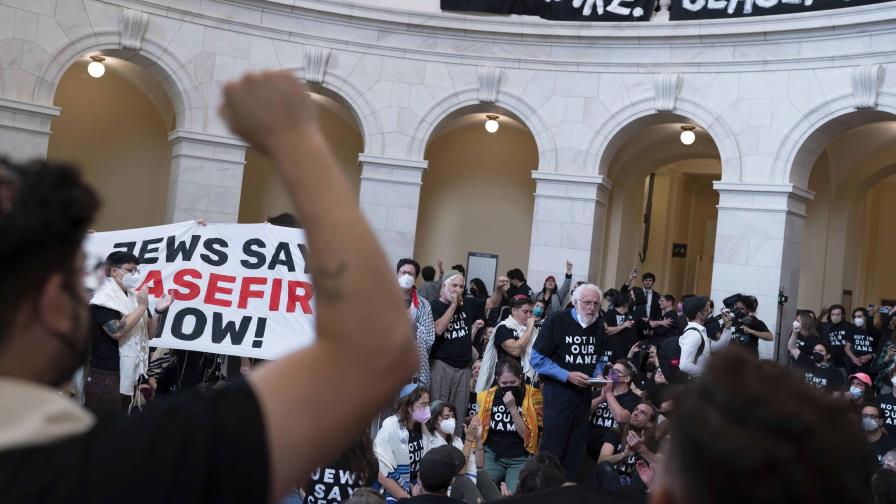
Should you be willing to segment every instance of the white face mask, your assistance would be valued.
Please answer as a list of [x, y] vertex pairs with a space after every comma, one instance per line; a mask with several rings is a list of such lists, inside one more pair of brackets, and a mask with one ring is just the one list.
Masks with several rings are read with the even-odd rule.
[[863, 426], [864, 430], [868, 432], [872, 432], [876, 430], [880, 427], [879, 423], [875, 420], [870, 418], [863, 418]]
[[857, 318], [854, 318], [854, 324], [859, 327], [863, 327], [865, 322], [863, 318], [859, 317], [855, 317]]
[[411, 288], [415, 284], [415, 279], [412, 275], [408, 274], [402, 274], [398, 279], [398, 283], [401, 289], [407, 290]]
[[137, 288], [140, 285], [141, 281], [140, 275], [136, 273], [126, 273], [121, 279], [123, 287], [130, 290]]
[[449, 434], [453, 434], [456, 426], [456, 421], [453, 417], [448, 419], [443, 420], [439, 423], [439, 427], [442, 433]]
[[798, 331], [801, 329], [801, 325], [799, 321], [794, 321], [793, 324], [793, 331]]

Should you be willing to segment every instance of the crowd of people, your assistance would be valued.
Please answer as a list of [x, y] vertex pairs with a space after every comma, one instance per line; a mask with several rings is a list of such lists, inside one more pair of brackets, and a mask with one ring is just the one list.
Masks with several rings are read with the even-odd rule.
[[[516, 267], [496, 279], [491, 293], [483, 278], [466, 279], [464, 265], [427, 267], [405, 258], [390, 270], [317, 126], [302, 85], [288, 73], [249, 76], [225, 88], [223, 114], [233, 131], [274, 160], [308, 236], [310, 269], [316, 286], [316, 340], [309, 348], [268, 363], [152, 347], [172, 301], [167, 295], [150, 310], [137, 256], [117, 251], [85, 275], [80, 244], [100, 202], [74, 168], [50, 163], [0, 163], [0, 313], [5, 323], [0, 328], [0, 502], [194, 502], [415, 503], [548, 502], [586, 502], [716, 503], [720, 502], [855, 503], [896, 501], [896, 345], [890, 307], [847, 310], [837, 304], [819, 312], [799, 310], [786, 343], [792, 360], [786, 366], [759, 358], [759, 341], [776, 337], [757, 315], [757, 298], [742, 293], [723, 299], [719, 311], [708, 297], [661, 293], [654, 274], [633, 272], [622, 286], [605, 290], [590, 282], [573, 282], [574, 265], [567, 260], [562, 278], [548, 277], [537, 293]], [[58, 392], [86, 362], [86, 369], [74, 400]]]

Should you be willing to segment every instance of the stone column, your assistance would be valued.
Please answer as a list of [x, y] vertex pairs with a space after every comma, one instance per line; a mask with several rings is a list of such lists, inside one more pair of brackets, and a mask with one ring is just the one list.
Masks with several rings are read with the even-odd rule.
[[[813, 197], [812, 193], [795, 187], [791, 184], [762, 184], [715, 182], [714, 187], [720, 194], [713, 272], [712, 295], [718, 311], [724, 298], [735, 293], [755, 295], [759, 302], [757, 314], [776, 336], [773, 342], [759, 341], [760, 358], [786, 360], [786, 340], [790, 332], [789, 321], [793, 320], [798, 303], [799, 271], [807, 204]], [[790, 300], [783, 306], [781, 334], [777, 334], [779, 315], [778, 294], [780, 288]]]
[[55, 106], [22, 101], [10, 98], [0, 97], [0, 155], [19, 161], [36, 158], [45, 159], [47, 154], [51, 120], [60, 114], [61, 109]]
[[358, 157], [362, 167], [360, 190], [360, 208], [367, 218], [385, 252], [390, 265], [394, 265], [400, 258], [413, 256], [423, 171], [427, 168], [428, 161], [424, 160], [396, 158], [369, 154], [362, 154]]
[[247, 144], [235, 138], [181, 129], [177, 129], [169, 134], [172, 150], [169, 192], [165, 222], [177, 222], [201, 218], [218, 223], [236, 223], [238, 217], [245, 153]]
[[566, 259], [574, 264], [573, 281], [584, 280], [594, 281], [598, 264], [594, 259], [600, 254], [608, 193], [611, 183], [601, 176], [534, 171], [532, 175], [536, 182], [535, 205], [532, 224], [532, 234], [527, 278], [529, 285], [536, 289], [542, 285], [546, 276], [553, 275], [562, 283]]

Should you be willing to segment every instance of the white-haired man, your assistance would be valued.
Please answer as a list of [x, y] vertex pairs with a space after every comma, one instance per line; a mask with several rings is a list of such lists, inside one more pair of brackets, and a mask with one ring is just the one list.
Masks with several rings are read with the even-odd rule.
[[583, 284], [576, 289], [573, 295], [573, 306], [571, 310], [553, 313], [545, 322], [532, 349], [530, 361], [534, 370], [541, 375], [544, 401], [544, 430], [540, 449], [558, 457], [563, 465], [567, 480], [573, 480], [577, 475], [579, 461], [586, 442], [591, 396], [588, 380], [594, 375], [599, 358], [606, 343], [606, 331], [602, 320], [598, 315], [602, 294], [595, 284]]

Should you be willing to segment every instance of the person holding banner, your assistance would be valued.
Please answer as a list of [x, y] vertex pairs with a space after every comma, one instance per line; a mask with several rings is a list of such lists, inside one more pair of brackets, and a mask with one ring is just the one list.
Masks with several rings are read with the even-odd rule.
[[225, 86], [222, 114], [233, 131], [274, 162], [307, 233], [309, 268], [315, 289], [316, 339], [310, 346], [265, 365], [243, 380], [200, 395], [173, 395], [169, 400], [152, 402], [140, 414], [123, 421], [98, 422], [91, 412], [55, 391], [85, 362], [89, 347], [87, 298], [81, 283], [84, 257], [80, 244], [100, 204], [95, 192], [84, 183], [77, 169], [44, 161], [21, 165], [0, 162], [0, 321], [0, 442], [0, 502], [40, 502], [145, 503], [172, 502], [261, 503], [274, 501], [341, 453], [351, 440], [344, 434], [358, 432], [415, 372], [418, 359], [394, 274], [359, 208], [357, 198], [321, 134], [307, 90], [290, 71], [249, 75]]

